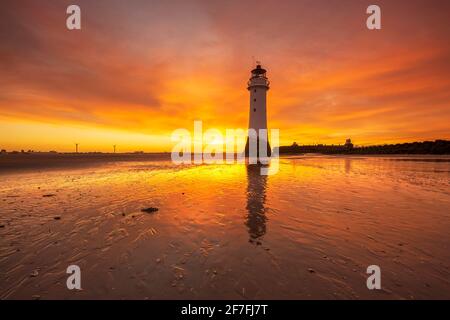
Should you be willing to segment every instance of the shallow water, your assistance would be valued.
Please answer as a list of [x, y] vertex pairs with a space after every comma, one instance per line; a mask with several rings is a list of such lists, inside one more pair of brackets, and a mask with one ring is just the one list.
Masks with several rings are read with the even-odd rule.
[[[260, 176], [258, 167], [242, 165], [208, 165], [179, 167], [166, 160], [110, 163], [83, 168], [3, 174], [0, 178], [0, 297], [4, 299], [107, 299], [242, 299], [399, 299], [450, 298], [450, 159], [442, 157], [403, 157], [304, 156], [280, 159], [279, 173], [272, 176]], [[66, 268], [72, 264], [80, 265], [83, 291], [69, 291], [66, 287]], [[366, 286], [368, 265], [380, 265], [382, 276], [382, 290], [368, 290]], [[154, 214], [142, 213], [141, 209], [152, 206], [160, 209]]]

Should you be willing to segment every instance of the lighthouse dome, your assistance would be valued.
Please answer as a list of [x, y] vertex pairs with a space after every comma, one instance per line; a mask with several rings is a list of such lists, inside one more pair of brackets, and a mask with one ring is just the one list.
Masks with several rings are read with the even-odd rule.
[[264, 75], [266, 72], [266, 70], [261, 67], [262, 66], [258, 64], [255, 69], [252, 70], [252, 75], [257, 76]]

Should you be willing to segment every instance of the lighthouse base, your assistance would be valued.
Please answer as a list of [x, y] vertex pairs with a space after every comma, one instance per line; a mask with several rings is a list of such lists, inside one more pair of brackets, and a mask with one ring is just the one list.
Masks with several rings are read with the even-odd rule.
[[[262, 144], [266, 143], [266, 155], [261, 149], [260, 151], [260, 138], [256, 137], [256, 151], [257, 151], [255, 155], [250, 155], [250, 144], [249, 137], [247, 137], [247, 139], [245, 149], [245, 156], [246, 158], [255, 157], [259, 160], [260, 158], [264, 158], [271, 157], [272, 152], [268, 139], [261, 139], [265, 141], [261, 141]], [[255, 143], [253, 140], [252, 143]]]

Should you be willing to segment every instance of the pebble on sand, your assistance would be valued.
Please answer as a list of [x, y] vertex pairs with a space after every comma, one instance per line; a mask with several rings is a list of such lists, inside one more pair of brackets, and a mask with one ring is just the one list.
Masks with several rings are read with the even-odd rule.
[[148, 207], [150, 208], [145, 208], [141, 210], [142, 212], [149, 213], [153, 213], [158, 211], [160, 209], [153, 207]]
[[33, 277], [37, 277], [39, 274], [38, 270], [35, 270], [29, 274], [31, 275], [29, 276]]
[[60, 216], [56, 216], [55, 215], [54, 220], [59, 220], [62, 218]]
[[313, 273], [315, 273], [315, 270], [311, 268], [308, 268], [308, 272]]
[[44, 194], [43, 197], [53, 197], [57, 195], [54, 194]]

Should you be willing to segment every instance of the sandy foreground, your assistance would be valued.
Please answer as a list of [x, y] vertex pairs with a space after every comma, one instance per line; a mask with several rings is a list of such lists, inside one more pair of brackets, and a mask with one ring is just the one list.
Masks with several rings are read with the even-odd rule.
[[[168, 155], [74, 155], [65, 157], [57, 155], [0, 155], [0, 299], [7, 299], [356, 299], [450, 299], [450, 163], [447, 157], [388, 157], [306, 156], [280, 159], [280, 171], [274, 176], [261, 176], [257, 166], [227, 165], [175, 166]], [[80, 265], [83, 291], [71, 291], [66, 288], [66, 268], [72, 264]], [[377, 264], [382, 270], [382, 290], [369, 291], [366, 286], [366, 267]], [[140, 212], [146, 207], [157, 207], [160, 211], [153, 213]]]

